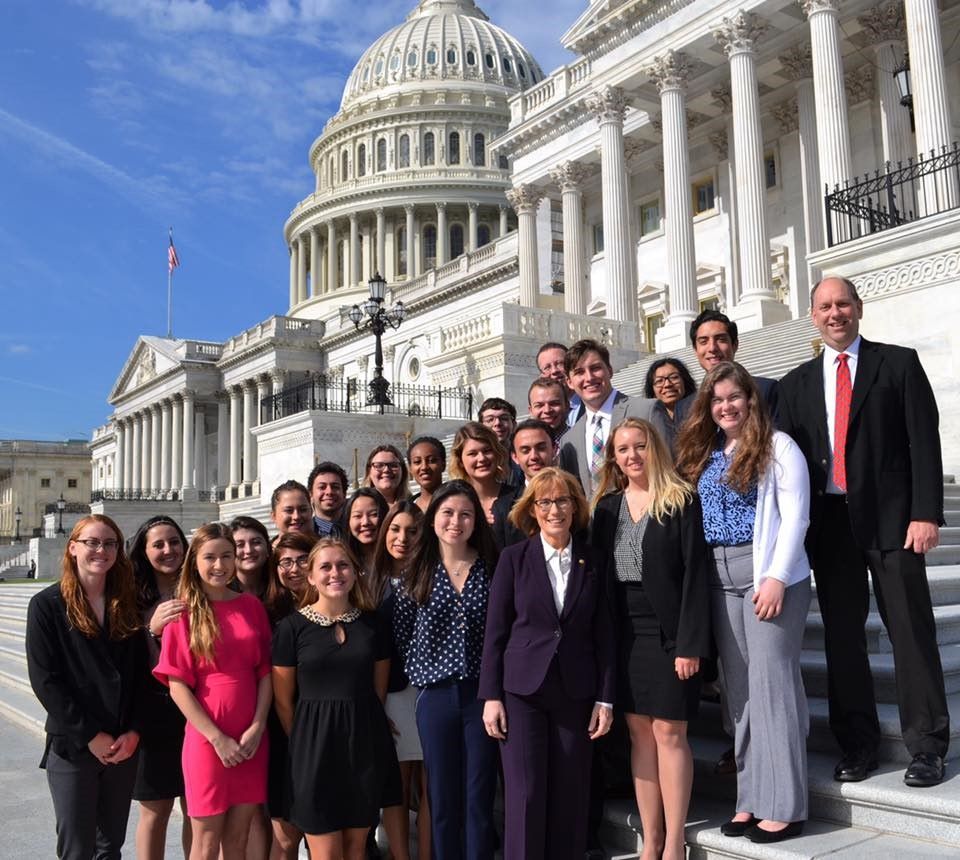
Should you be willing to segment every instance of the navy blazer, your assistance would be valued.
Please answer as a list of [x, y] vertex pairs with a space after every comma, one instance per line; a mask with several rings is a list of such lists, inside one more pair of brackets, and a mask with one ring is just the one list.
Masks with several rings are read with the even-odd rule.
[[557, 612], [541, 539], [538, 535], [508, 547], [501, 554], [492, 582], [488, 606], [478, 697], [487, 700], [503, 700], [504, 690], [519, 695], [532, 695], [542, 686], [552, 661], [556, 657], [564, 691], [572, 698], [614, 703], [616, 684], [616, 642], [602, 568], [585, 542], [575, 536], [571, 547], [572, 561], [562, 612]]

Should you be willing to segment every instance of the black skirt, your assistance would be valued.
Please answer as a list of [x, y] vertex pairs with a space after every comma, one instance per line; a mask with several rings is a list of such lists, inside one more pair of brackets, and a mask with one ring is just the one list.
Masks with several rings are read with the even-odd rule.
[[619, 605], [621, 609], [621, 647], [619, 663], [620, 675], [618, 706], [622, 711], [663, 719], [688, 721], [696, 715], [700, 696], [701, 680], [700, 672], [687, 680], [679, 680], [674, 667], [675, 649], [665, 647], [659, 621], [641, 583], [619, 583]]

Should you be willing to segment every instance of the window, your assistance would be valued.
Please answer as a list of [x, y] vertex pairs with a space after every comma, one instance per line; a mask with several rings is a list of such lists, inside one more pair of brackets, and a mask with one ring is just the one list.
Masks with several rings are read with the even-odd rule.
[[768, 189], [775, 188], [778, 182], [776, 156], [773, 151], [764, 152], [765, 187]]
[[70, 478], [67, 482], [68, 488], [72, 489], [76, 489], [78, 485], [78, 481], [74, 478]]
[[368, 81], [370, 73], [370, 65], [365, 65], [363, 71], [362, 76], [362, 80], [365, 84]]
[[400, 65], [400, 58], [399, 54], [394, 54], [391, 58], [390, 62], [389, 67], [391, 71], [395, 71], [399, 69]]
[[707, 310], [713, 310], [720, 311], [720, 306], [719, 297], [715, 296], [710, 296], [699, 301], [699, 308], [700, 312]]
[[471, 49], [466, 52], [466, 62], [468, 66], [476, 66], [476, 56], [475, 52]]
[[652, 352], [656, 350], [656, 334], [662, 326], [664, 321], [662, 313], [647, 316], [645, 320], [645, 329], [647, 341], [647, 349]]
[[427, 64], [432, 66], [436, 65], [437, 61], [437, 52], [435, 48], [432, 47], [427, 50], [426, 55], [426, 60]]
[[409, 136], [406, 134], [402, 134], [399, 140], [399, 151], [398, 166], [401, 168], [408, 168], [410, 165], [410, 147]]
[[423, 231], [423, 252], [425, 268], [430, 269], [436, 267], [437, 249], [437, 233], [435, 225], [427, 225]]
[[446, 62], [451, 65], [455, 65], [457, 62], [457, 53], [455, 49], [451, 47], [447, 49], [446, 54]]
[[335, 182], [336, 159], [334, 155], [331, 155], [329, 159], [328, 166], [329, 184], [332, 188]]
[[493, 70], [495, 66], [494, 56], [489, 52], [485, 54], [484, 60], [486, 65], [488, 69]]
[[433, 165], [435, 162], [435, 137], [433, 132], [426, 132], [424, 136], [423, 145], [423, 150], [422, 165]]
[[504, 56], [502, 59], [503, 68], [504, 72], [508, 74], [512, 74], [512, 66], [511, 61], [508, 57]]
[[416, 67], [418, 60], [418, 54], [416, 50], [411, 50], [407, 56], [407, 63], [408, 67]]
[[504, 170], [509, 170], [509, 162], [507, 156], [501, 154], [498, 157], [498, 163], [499, 169]]
[[482, 224], [478, 226], [477, 236], [478, 234], [477, 243], [478, 248], [489, 244], [491, 239], [491, 231], [489, 225]]
[[464, 253], [464, 230], [462, 224], [453, 224], [450, 228], [450, 258], [455, 259]]
[[382, 75], [384, 67], [384, 61], [382, 57], [377, 60], [374, 69], [374, 73], [376, 77], [380, 77]]
[[474, 144], [473, 163], [477, 166], [481, 167], [485, 166], [486, 159], [485, 154], [485, 136], [481, 133], [474, 134]]
[[526, 70], [525, 66], [522, 61], [518, 61], [517, 66], [519, 75], [522, 79], [526, 79], [527, 75], [526, 74]]
[[661, 226], [660, 199], [654, 199], [640, 204], [639, 216], [640, 226], [640, 233], [641, 237], [651, 235], [660, 232]]
[[397, 275], [404, 276], [408, 274], [406, 240], [407, 235], [405, 226], [400, 226], [396, 232], [397, 264]]
[[604, 244], [603, 225], [601, 223], [593, 225], [593, 232], [594, 254], [601, 254], [604, 250]]
[[447, 163], [451, 165], [460, 164], [460, 136], [459, 132], [454, 131], [449, 133], [449, 142]]
[[715, 189], [713, 177], [709, 177], [698, 181], [693, 184], [693, 210], [695, 215], [710, 211], [715, 208]]
[[45, 489], [50, 488], [51, 484], [51, 478], [40, 478], [40, 487]]
[[362, 177], [366, 175], [366, 145], [362, 143], [358, 145], [357, 158], [356, 173], [358, 177]]
[[348, 178], [348, 153], [343, 150], [341, 158], [341, 171], [340, 180], [345, 182]]
[[382, 172], [387, 170], [387, 143], [386, 139], [382, 138], [377, 141], [376, 149], [377, 171]]

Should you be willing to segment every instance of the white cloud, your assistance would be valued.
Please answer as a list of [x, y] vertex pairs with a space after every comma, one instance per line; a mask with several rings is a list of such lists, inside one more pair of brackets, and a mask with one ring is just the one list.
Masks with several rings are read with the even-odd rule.
[[32, 351], [29, 345], [21, 343], [13, 343], [8, 345], [8, 353], [15, 355], [22, 355], [31, 353]]

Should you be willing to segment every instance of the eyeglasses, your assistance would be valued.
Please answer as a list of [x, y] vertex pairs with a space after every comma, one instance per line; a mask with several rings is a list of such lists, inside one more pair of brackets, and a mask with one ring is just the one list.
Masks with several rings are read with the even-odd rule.
[[302, 569], [308, 567], [309, 557], [305, 555], [294, 558], [286, 557], [278, 561], [278, 568], [285, 571], [289, 571], [296, 567]]
[[563, 496], [555, 498], [546, 498], [534, 500], [534, 503], [539, 510], [544, 513], [549, 512], [552, 506], [556, 505], [558, 509], [562, 511], [567, 509], [572, 505], [573, 501], [572, 497], [568, 496]]
[[399, 471], [401, 464], [397, 461], [390, 462], [375, 462], [371, 463], [371, 468], [375, 471], [379, 472], [388, 471]]
[[675, 385], [679, 384], [681, 381], [681, 376], [676, 373], [663, 377], [654, 378], [651, 385], [655, 388], [658, 388], [662, 387], [668, 383]]
[[75, 542], [83, 544], [89, 549], [95, 551], [105, 550], [108, 551], [117, 551], [119, 544], [118, 540], [110, 539], [103, 541], [93, 538], [86, 539], [76, 539]]

